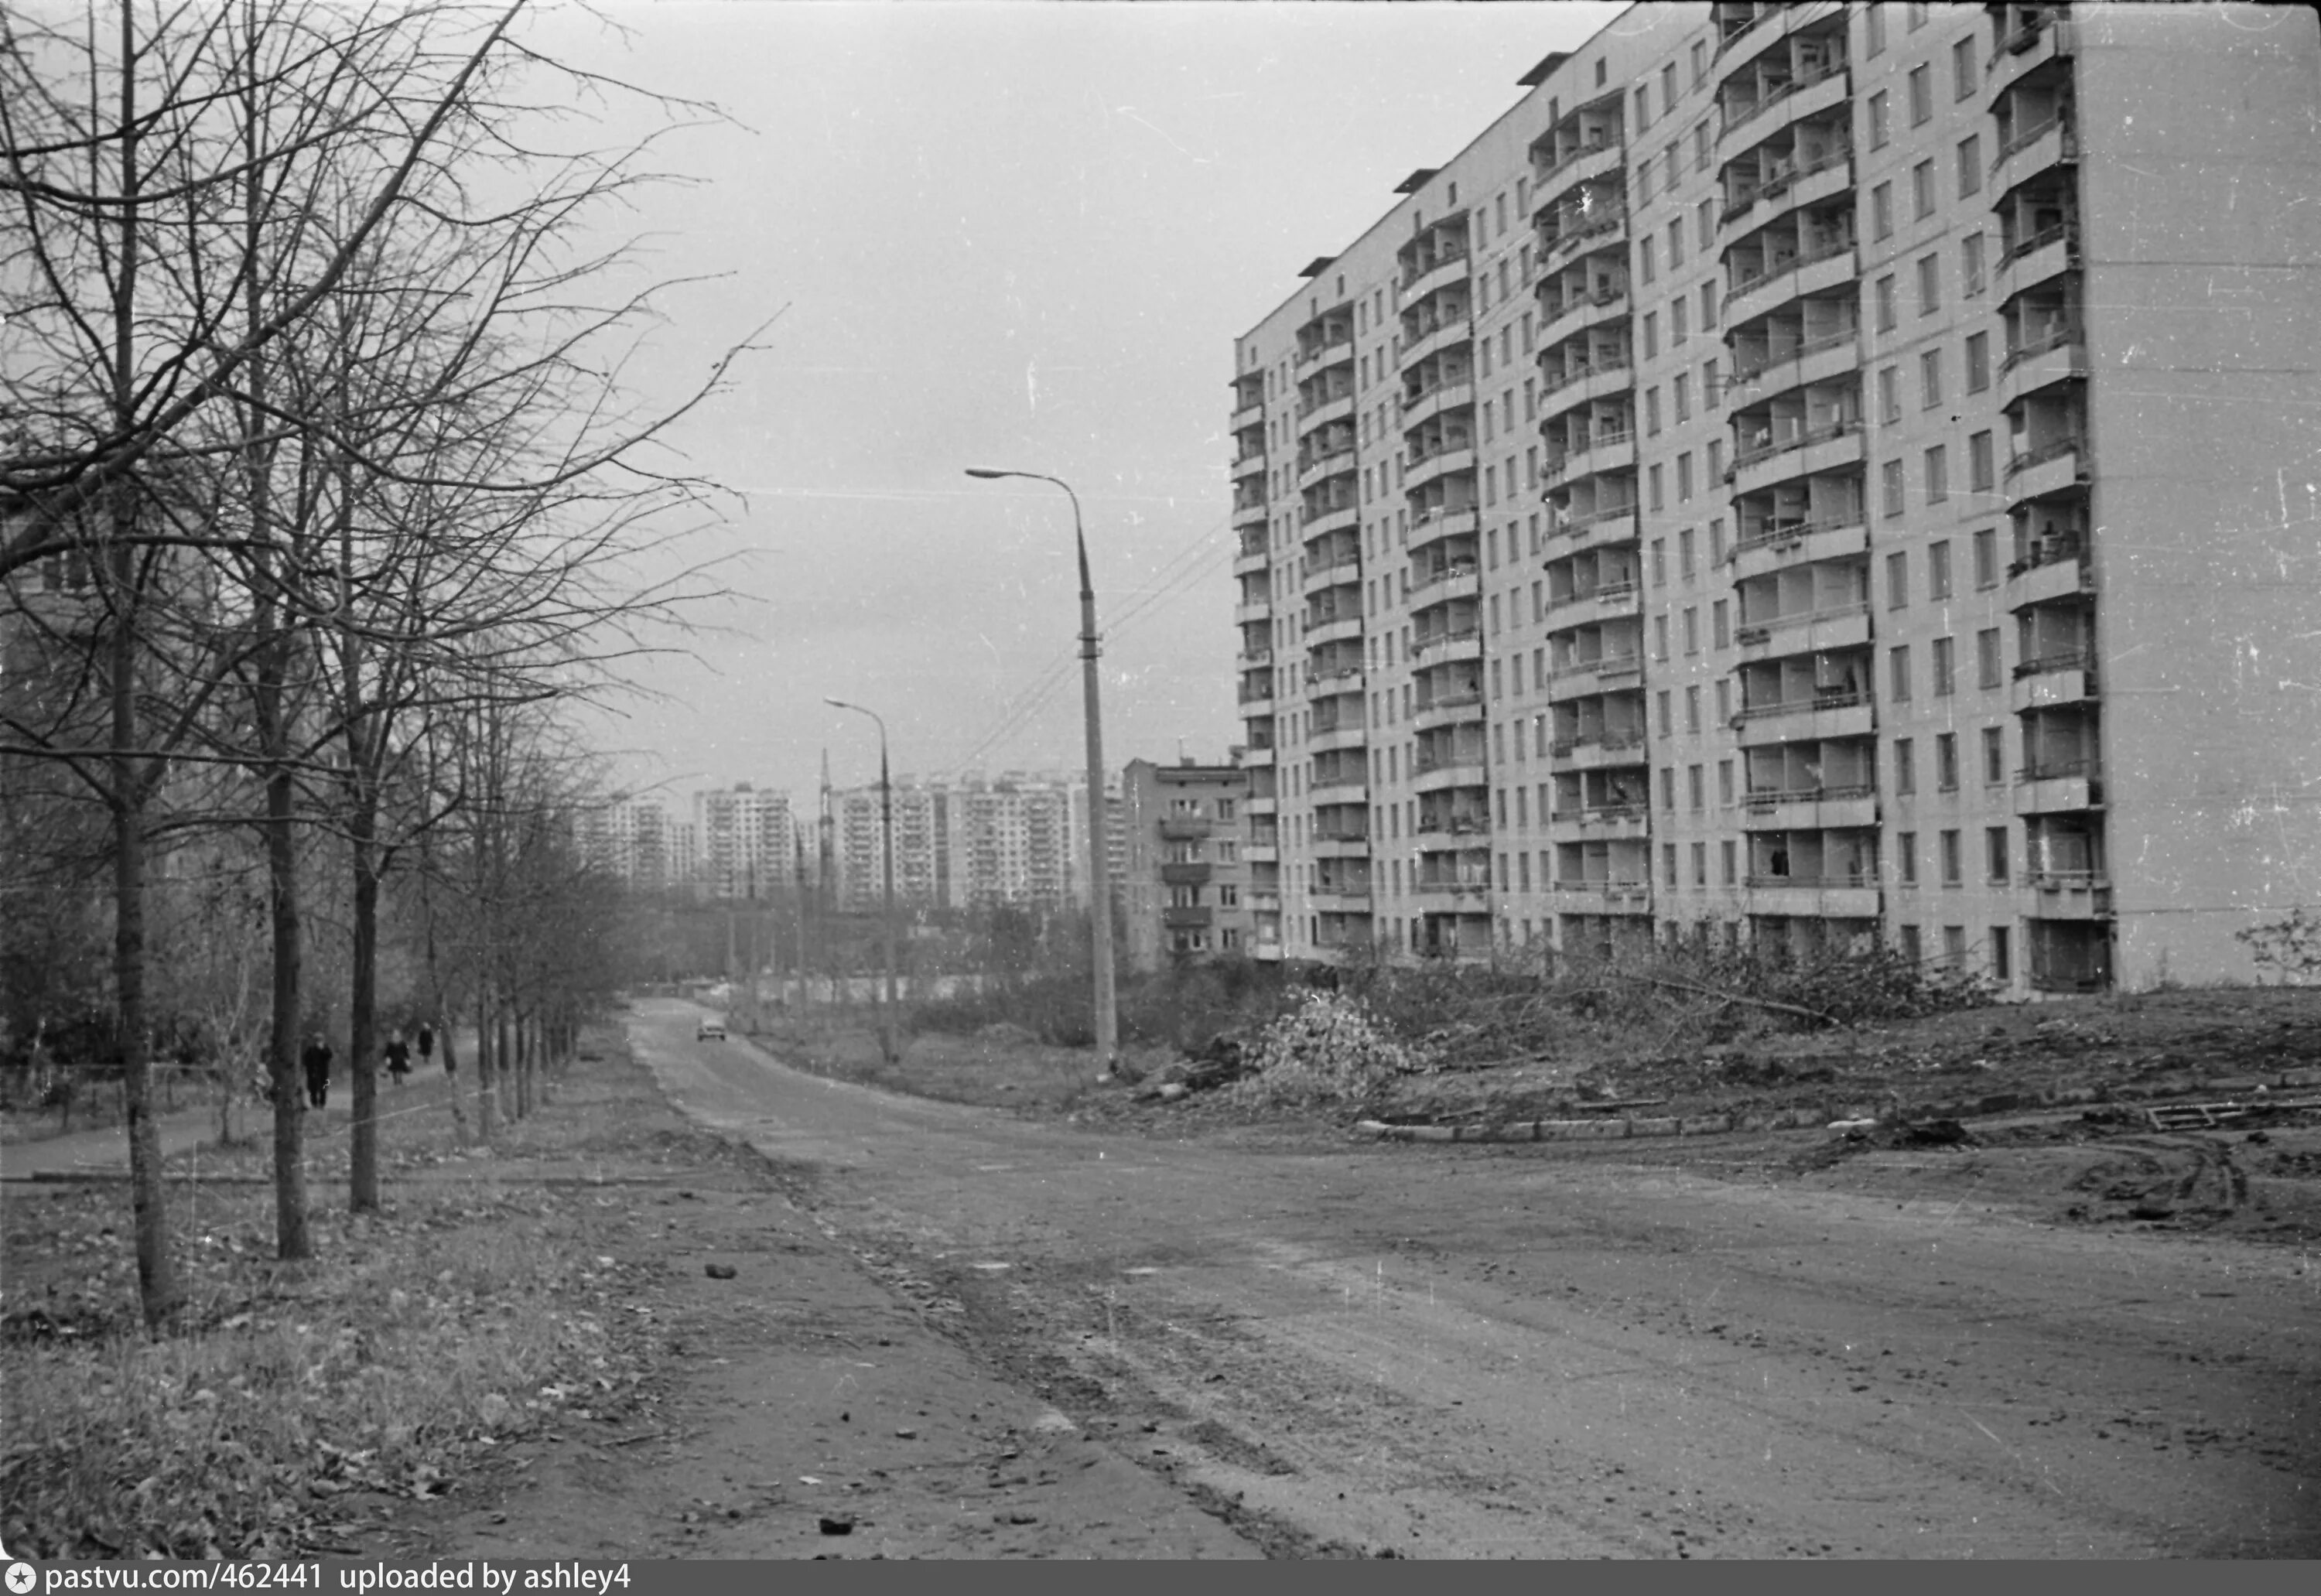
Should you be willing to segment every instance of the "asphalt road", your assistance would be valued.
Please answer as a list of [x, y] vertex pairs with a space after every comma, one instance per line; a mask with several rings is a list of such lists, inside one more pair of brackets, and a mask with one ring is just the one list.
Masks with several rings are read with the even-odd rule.
[[[639, 1055], [687, 1114], [818, 1174], [816, 1211], [840, 1232], [944, 1284], [978, 1349], [1148, 1467], [1225, 1502], [1277, 1552], [1391, 1548], [1407, 1556], [2278, 1556], [2321, 1555], [2321, 1262], [2278, 1246], [2043, 1226], [1994, 1204], [1814, 1190], [1744, 1173], [1656, 1168], [1560, 1146], [1373, 1146], [1292, 1154], [1110, 1135], [842, 1084], [784, 1068], [748, 1043], [696, 1044], [691, 1005], [642, 1002], [631, 1024]], [[1157, 1434], [1106, 1419], [1166, 1414]]]

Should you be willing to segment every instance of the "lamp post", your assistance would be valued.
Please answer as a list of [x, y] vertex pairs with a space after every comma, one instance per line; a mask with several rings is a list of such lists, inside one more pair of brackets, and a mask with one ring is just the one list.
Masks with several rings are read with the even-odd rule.
[[882, 1008], [881, 1047], [887, 1062], [891, 1064], [898, 1058], [896, 1032], [896, 979], [894, 842], [891, 784], [887, 729], [880, 716], [864, 707], [831, 698], [824, 701], [833, 707], [866, 715], [877, 725], [879, 734], [881, 812], [884, 861], [883, 899], [884, 987]]
[[1117, 1027], [1107, 857], [1108, 822], [1099, 708], [1098, 644], [1094, 595], [1079, 504], [1075, 492], [1062, 479], [1041, 473], [968, 467], [966, 475], [981, 479], [1017, 478], [1049, 482], [1064, 489], [1072, 506], [1079, 580], [1087, 777], [1089, 792], [1089, 867], [1094, 1022], [1100, 1072], [1111, 1070], [1117, 1053]]

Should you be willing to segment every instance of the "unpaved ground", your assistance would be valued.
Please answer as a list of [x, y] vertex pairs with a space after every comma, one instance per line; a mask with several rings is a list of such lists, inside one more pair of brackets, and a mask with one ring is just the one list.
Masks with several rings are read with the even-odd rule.
[[[2312, 1256], [2310, 1125], [2162, 1137], [2053, 1116], [1951, 1145], [1832, 1145], [1813, 1133], [1588, 1145], [1382, 1145], [1305, 1121], [1179, 1121], [1142, 1108], [1099, 1129], [1105, 1099], [1081, 1099], [1071, 1125], [887, 1095], [789, 1072], [746, 1044], [695, 1044], [688, 1007], [642, 1004], [633, 1031], [661, 1084], [695, 1117], [815, 1177], [794, 1193], [815, 1221], [901, 1285], [969, 1354], [1075, 1424], [1085, 1445], [1270, 1553], [1430, 1555], [2310, 1555], [2321, 1551], [2321, 1275]], [[668, 1475], [609, 1454], [588, 1502]], [[991, 1453], [942, 1484], [963, 1524]], [[737, 1555], [760, 1544], [737, 1530], [702, 1544]], [[701, 1234], [688, 1212], [669, 1237]]]

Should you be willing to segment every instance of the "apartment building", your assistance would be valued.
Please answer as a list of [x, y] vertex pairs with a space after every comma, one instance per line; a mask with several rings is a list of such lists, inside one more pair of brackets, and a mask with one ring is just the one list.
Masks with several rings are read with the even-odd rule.
[[[893, 784], [895, 884], [898, 903], [968, 910], [1003, 903], [1059, 907], [1087, 902], [1086, 780], [1060, 773], [1009, 771], [991, 779], [979, 775], [923, 781], [906, 775]], [[870, 910], [880, 906], [885, 885], [881, 790], [875, 785], [836, 791], [833, 798], [840, 903], [850, 909]], [[1111, 861], [1117, 877], [1117, 839]]]
[[583, 861], [588, 869], [617, 879], [634, 890], [659, 891], [696, 887], [700, 872], [700, 832], [696, 821], [672, 816], [660, 796], [617, 796], [610, 802], [582, 812], [576, 823], [576, 838]]
[[706, 896], [720, 899], [747, 899], [766, 897], [793, 886], [798, 873], [798, 834], [788, 794], [741, 782], [729, 789], [696, 792], [691, 802], [698, 853], [698, 883]]
[[1252, 953], [1249, 877], [1242, 831], [1249, 787], [1249, 773], [1240, 763], [1202, 764], [1182, 758], [1173, 766], [1135, 760], [1124, 768], [1120, 805], [1124, 855], [1116, 893], [1124, 910], [1125, 954], [1133, 969], [1155, 971], [1171, 957], [1197, 959]]
[[1400, 956], [1520, 957], [1689, 937], [1801, 952], [1871, 938], [1984, 971], [2018, 994], [2249, 973], [2235, 931], [2321, 897], [2321, 559], [2313, 444], [2321, 397], [2321, 150], [2312, 14], [2254, 6], [1648, 5], [1522, 77], [1517, 104], [1443, 167], [1415, 170], [1382, 217], [1235, 344], [1231, 412], [1240, 695], [1252, 780], [1245, 841], [1258, 946], [1324, 961], [1372, 942]]

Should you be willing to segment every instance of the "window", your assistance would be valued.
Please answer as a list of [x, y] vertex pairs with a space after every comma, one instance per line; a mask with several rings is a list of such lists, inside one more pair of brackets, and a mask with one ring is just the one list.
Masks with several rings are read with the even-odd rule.
[[1912, 171], [1914, 219], [1923, 220], [1932, 215], [1935, 209], [1935, 188], [1934, 161], [1930, 160], [1917, 162]]
[[1640, 130], [1650, 124], [1650, 99], [1648, 84], [1639, 84], [1634, 91], [1634, 96], [1636, 123]]
[[1998, 787], [2006, 784], [2006, 771], [2003, 726], [1993, 725], [1983, 728], [1980, 736], [1983, 759], [1983, 780], [1986, 786]]
[[1998, 981], [2005, 982], [2011, 980], [2011, 928], [2007, 926], [1991, 926], [1989, 932], [1989, 965], [1992, 976]]
[[1955, 968], [1963, 968], [1966, 952], [1964, 926], [1945, 926], [1943, 929], [1944, 962]]
[[[1914, 888], [1918, 882], [1918, 862], [1917, 834], [1914, 832], [1898, 832], [1896, 837], [1896, 855], [1898, 884]], [[1904, 927], [1906, 934], [1915, 933], [1915, 927]]]
[[1898, 927], [1899, 944], [1902, 957], [1914, 963], [1923, 962], [1923, 954], [1920, 927], [1915, 925], [1906, 925]]
[[1891, 746], [1894, 772], [1894, 790], [1897, 797], [1915, 794], [1915, 771], [1914, 738], [1897, 738]]
[[1706, 789], [1704, 766], [1697, 763], [1687, 767], [1687, 784], [1689, 810], [1697, 813], [1706, 809]]
[[[1670, 657], [1670, 630], [1668, 615], [1664, 613], [1653, 616], [1653, 653], [1656, 661], [1667, 661]], [[1663, 691], [1661, 695], [1664, 714], [1670, 693]]]
[[1642, 320], [1644, 357], [1649, 360], [1656, 357], [1658, 351], [1658, 320], [1656, 312], [1646, 312]]
[[2001, 661], [1999, 632], [1996, 628], [1979, 631], [1977, 638], [1978, 687], [1983, 690], [1991, 690], [2000, 686]]
[[1986, 828], [1986, 869], [1989, 881], [1993, 884], [2006, 884], [2009, 880], [2009, 843], [2007, 827], [2001, 825]]
[[1922, 124], [1932, 117], [1934, 102], [1930, 65], [1922, 64], [1909, 70], [1908, 80], [1911, 122], [1914, 126]]
[[1960, 831], [1953, 829], [1940, 831], [1938, 837], [1942, 883], [1946, 886], [1958, 886], [1962, 882], [1962, 863]]
[[[1692, 497], [1693, 488], [1692, 453], [1688, 451], [1679, 453], [1676, 461], [1678, 497], [1679, 503], [1688, 502]], [[1691, 534], [1688, 532], [1684, 534], [1688, 543]]]
[[1654, 463], [1650, 467], [1648, 476], [1648, 507], [1651, 511], [1659, 512], [1664, 507], [1663, 480], [1663, 468], [1660, 463]]
[[1662, 845], [1663, 880], [1666, 885], [1672, 888], [1678, 885], [1679, 872], [1679, 858], [1677, 844], [1668, 843]]
[[[1669, 689], [1661, 689], [1656, 693], [1657, 724], [1659, 734], [1663, 737], [1672, 736], [1672, 692]], [[1672, 770], [1663, 770], [1662, 774], [1664, 781], [1672, 792]], [[1663, 807], [1673, 807], [1673, 802], [1671, 798], [1664, 800]]]
[[1989, 387], [1990, 369], [1989, 355], [1989, 336], [1987, 331], [1970, 334], [1965, 342], [1966, 383], [1968, 392], [1982, 392]]
[[1873, 239], [1882, 240], [1890, 236], [1894, 230], [1891, 182], [1881, 182], [1874, 187], [1871, 192], [1871, 221]]
[[1645, 405], [1645, 429], [1647, 436], [1657, 436], [1661, 429], [1660, 397], [1660, 391], [1656, 387], [1647, 389], [1644, 396]]
[[1914, 32], [1925, 27], [1928, 20], [1928, 6], [1925, 0], [1911, 0], [1906, 7], [1907, 25], [1909, 31]]
[[1982, 233], [1971, 233], [1959, 241], [1959, 293], [1971, 300], [1982, 292]]
[[1607, 63], [1605, 59], [1599, 59], [1594, 63], [1594, 83], [1596, 87], [1602, 87], [1606, 83]]
[[1976, 94], [1977, 78], [1975, 60], [1975, 40], [1970, 36], [1954, 41], [1952, 53], [1954, 100], [1965, 100]]
[[1897, 324], [1898, 306], [1897, 279], [1889, 274], [1878, 278], [1874, 286], [1876, 327], [1879, 332], [1893, 332]]
[[1707, 47], [1705, 41], [1695, 41], [1690, 47], [1691, 78], [1693, 86], [1697, 88], [1706, 80], [1707, 62]]
[[1878, 90], [1870, 96], [1868, 105], [1870, 149], [1875, 150], [1884, 148], [1889, 141], [1890, 132], [1889, 96], [1885, 90]]
[[1730, 607], [1729, 600], [1718, 599], [1712, 604], [1712, 630], [1713, 646], [1720, 651], [1731, 645]]
[[1656, 281], [1657, 269], [1657, 240], [1648, 236], [1640, 240], [1638, 247], [1639, 273], [1642, 282], [1648, 284]]
[[1666, 539], [1654, 539], [1650, 547], [1650, 553], [1653, 587], [1664, 587], [1667, 581]]
[[1721, 807], [1730, 807], [1735, 800], [1735, 768], [1734, 761], [1728, 759], [1720, 761], [1717, 767], [1718, 785], [1718, 800]]
[[1986, 527], [1972, 534], [1973, 565], [1976, 586], [1980, 590], [1997, 587], [1998, 580], [1996, 531]]
[[1672, 300], [1669, 305], [1670, 341], [1671, 348], [1686, 343], [1688, 335], [1688, 322], [1689, 302], [1680, 296]]
[[[1705, 282], [1699, 287], [1700, 323], [1704, 331], [1714, 329], [1716, 325], [1717, 306], [1714, 282]], [[1705, 397], [1709, 390], [1704, 388]]]
[[1925, 451], [1925, 500], [1930, 504], [1943, 502], [1948, 497], [1946, 445], [1935, 445]]
[[1932, 315], [1939, 309], [1939, 256], [1931, 253], [1918, 260], [1916, 270], [1920, 315]]
[[1981, 178], [1981, 167], [1979, 135], [1971, 135], [1958, 144], [1956, 153], [1958, 194], [1962, 198], [1979, 192]]
[[[1696, 574], [1695, 552], [1696, 549], [1696, 538], [1693, 529], [1686, 528], [1679, 534], [1679, 573], [1688, 583]], [[1689, 456], [1679, 456], [1680, 473], [1684, 462]]]
[[1651, 199], [1652, 193], [1652, 169], [1649, 160], [1639, 161], [1636, 169], [1634, 201], [1639, 205]]
[[1711, 137], [1709, 125], [1706, 121], [1696, 126], [1693, 132], [1694, 143], [1694, 164], [1696, 172], [1706, 172], [1710, 166]]
[[[1947, 635], [1931, 640], [1931, 667], [1934, 697], [1946, 698], [1953, 695], [1955, 687], [1954, 639]], [[1954, 747], [1954, 735], [1946, 733], [1936, 742], [1939, 750], [1944, 739], [1949, 739]], [[1952, 780], [1945, 785], [1956, 785], [1954, 771]]]
[[1889, 651], [1889, 701], [1898, 704], [1908, 702], [1911, 697], [1911, 670], [1909, 644], [1893, 646]]
[[[1700, 647], [1698, 607], [1688, 606], [1682, 613], [1682, 625], [1684, 650], [1688, 655], [1698, 655]], [[1687, 690], [1693, 698], [1697, 721], [1698, 688], [1691, 688]]]
[[1944, 792], [1955, 791], [1959, 785], [1959, 771], [1956, 734], [1943, 733], [1936, 735], [1934, 742], [1937, 790]]
[[1689, 379], [1688, 375], [1680, 373], [1674, 377], [1670, 385], [1674, 420], [1679, 424], [1688, 421], [1689, 416]]
[[1971, 434], [1969, 440], [1970, 461], [1970, 489], [1975, 491], [1989, 491], [1995, 487], [1995, 456], [1992, 433], [1985, 431]]
[[1698, 735], [1702, 731], [1700, 690], [1698, 685], [1686, 688], [1686, 729], [1688, 734]]
[[1898, 367], [1889, 366], [1879, 371], [1877, 380], [1880, 423], [1886, 424], [1897, 424], [1901, 421], [1902, 409], [1898, 386]]
[[1690, 844], [1693, 886], [1703, 889], [1708, 884], [1707, 843], [1697, 841]]
[[1719, 723], [1730, 725], [1732, 720], [1731, 703], [1731, 679], [1720, 678], [1715, 683], [1716, 715]]
[[1902, 609], [1907, 605], [1907, 556], [1906, 552], [1897, 552], [1886, 555], [1886, 583], [1889, 609]]
[[1905, 494], [1903, 461], [1898, 460], [1885, 461], [1881, 467], [1881, 486], [1884, 516], [1897, 519], [1904, 514]]
[[1883, 51], [1886, 46], [1886, 7], [1884, 4], [1873, 3], [1864, 6], [1866, 36], [1865, 54], [1870, 57], [1875, 57]]
[[1738, 876], [1737, 860], [1738, 853], [1736, 843], [1732, 840], [1725, 840], [1720, 843], [1720, 871], [1722, 883], [1728, 886], [1736, 884]]
[[1949, 542], [1938, 541], [1930, 545], [1927, 552], [1929, 597], [1936, 601], [1946, 600], [1952, 597], [1952, 589]]
[[1672, 61], [1663, 65], [1661, 72], [1661, 96], [1664, 112], [1673, 109], [1677, 103], [1679, 91], [1677, 65]]
[[1679, 216], [1669, 222], [1667, 230], [1668, 262], [1672, 272], [1682, 265], [1684, 258], [1683, 218]]
[[1696, 209], [1696, 246], [1700, 252], [1707, 253], [1713, 246], [1715, 224], [1715, 201], [1713, 197], [1701, 199]]
[[1665, 186], [1672, 191], [1676, 187], [1679, 174], [1679, 143], [1672, 141], [1664, 150], [1663, 163]]

